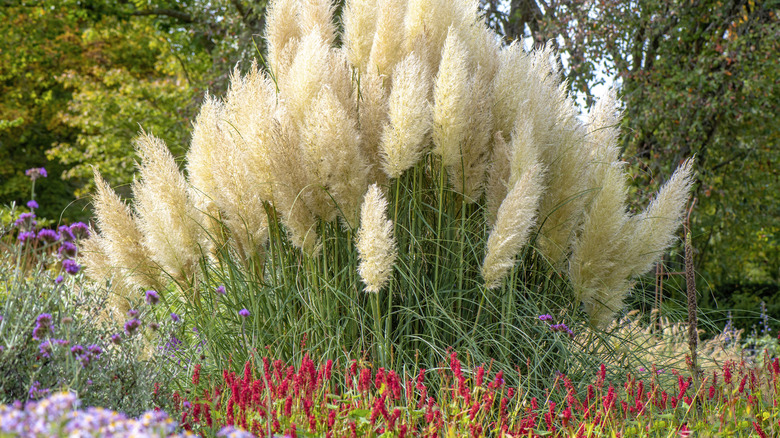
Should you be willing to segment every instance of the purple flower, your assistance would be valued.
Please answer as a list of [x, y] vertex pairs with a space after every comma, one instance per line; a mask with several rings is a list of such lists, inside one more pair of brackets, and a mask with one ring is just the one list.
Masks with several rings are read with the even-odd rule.
[[245, 308], [241, 310], [240, 310], [238, 314], [242, 317], [246, 318], [246, 317], [250, 316], [250, 312]]
[[70, 225], [69, 230], [71, 234], [74, 238], [79, 239], [89, 237], [90, 234], [88, 225], [82, 222], [77, 222]]
[[38, 203], [34, 200], [31, 200], [26, 203], [26, 204], [28, 208], [33, 209], [39, 208], [39, 207]]
[[171, 313], [171, 320], [174, 322], [179, 322], [180, 320], [180, 316], [175, 313]]
[[573, 336], [573, 332], [569, 329], [567, 325], [563, 323], [559, 323], [561, 324], [555, 324], [550, 326], [550, 330], [554, 332], [565, 332], [571, 336]]
[[219, 294], [224, 295], [226, 294], [226, 290], [224, 286], [225, 285], [221, 285], [215, 289], [215, 292]]
[[50, 243], [56, 242], [59, 238], [59, 234], [55, 231], [51, 229], [41, 229], [38, 233], [37, 237], [40, 239]]
[[74, 261], [70, 259], [66, 259], [62, 261], [62, 266], [68, 274], [74, 275], [78, 273], [80, 269], [81, 268], [79, 264]]
[[122, 340], [122, 339], [120, 334], [115, 334], [113, 335], [110, 338], [112, 342], [113, 343], [117, 345], [121, 344]]
[[85, 350], [83, 346], [79, 345], [74, 345], [76, 346], [71, 347], [70, 352], [75, 356], [79, 356], [84, 354], [85, 352]]
[[135, 318], [134, 318], [132, 319], [131, 319], [125, 323], [124, 328], [125, 332], [129, 335], [131, 335], [139, 328], [141, 324], [139, 320]]
[[41, 167], [39, 168], [31, 168], [26, 170], [25, 173], [26, 176], [30, 177], [31, 180], [34, 181], [40, 177], [48, 177], [47, 172], [45, 168]]
[[23, 232], [19, 232], [18, 239], [20, 242], [24, 242], [35, 239], [36, 235], [37, 234], [33, 231], [27, 231]]
[[62, 258], [72, 258], [76, 256], [77, 252], [77, 247], [73, 243], [68, 241], [64, 241], [59, 248], [58, 253]]
[[148, 324], [148, 326], [151, 330], [156, 331], [159, 329], [159, 324], [155, 323], [156, 322], [152, 322]]
[[50, 358], [51, 356], [52, 350], [52, 346], [50, 341], [48, 340], [44, 340], [46, 341], [41, 342], [39, 346], [39, 351], [41, 356], [45, 358]]
[[64, 277], [62, 275], [58, 275], [55, 279], [55, 284], [61, 284], [64, 279]]
[[33, 339], [40, 340], [46, 336], [50, 332], [52, 328], [52, 318], [51, 314], [44, 313], [39, 315], [36, 319], [36, 325], [33, 331]]
[[60, 238], [64, 241], [73, 241], [74, 239], [73, 233], [71, 232], [70, 227], [66, 225], [63, 225], [57, 228], [60, 234]]
[[553, 320], [553, 318], [551, 315], [547, 314], [543, 314], [538, 317], [540, 321], [548, 322]]
[[102, 353], [102, 348], [99, 346], [95, 344], [88, 346], [87, 349], [89, 352], [94, 358], [98, 359]]
[[130, 318], [134, 318], [138, 316], [139, 313], [137, 309], [130, 309], [127, 313], [127, 314]]
[[160, 298], [157, 292], [153, 290], [147, 290], [145, 294], [145, 298], [147, 303], [151, 305], [156, 305], [159, 301]]

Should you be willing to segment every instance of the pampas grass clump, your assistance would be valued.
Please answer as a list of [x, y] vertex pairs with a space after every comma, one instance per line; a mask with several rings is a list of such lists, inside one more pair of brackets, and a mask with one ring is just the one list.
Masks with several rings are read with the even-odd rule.
[[[606, 96], [582, 122], [551, 59], [555, 56], [549, 48], [528, 53], [518, 44], [504, 45], [478, 14], [478, 1], [410, 0], [348, 0], [343, 11], [343, 33], [339, 38], [333, 18], [334, 5], [327, 1], [271, 0], [265, 34], [268, 65], [234, 72], [230, 89], [224, 98], [206, 97], [196, 122], [183, 176], [160, 140], [144, 133], [135, 144], [141, 159], [132, 210], [113, 194], [97, 172], [96, 214], [99, 231], [90, 247], [103, 255], [86, 258], [89, 272], [96, 276], [111, 271], [96, 264], [109, 262], [131, 289], [174, 282], [184, 304], [206, 298], [214, 281], [238, 281], [242, 271], [230, 266], [251, 268], [243, 288], [258, 330], [276, 334], [275, 341], [302, 331], [330, 346], [333, 341], [366, 346], [368, 333], [382, 348], [383, 361], [427, 347], [438, 358], [446, 346], [492, 339], [484, 354], [503, 354], [525, 364], [526, 354], [501, 346], [522, 343], [537, 314], [550, 312], [572, 324], [585, 320], [603, 328], [620, 311], [633, 279], [649, 270], [673, 241], [692, 182], [692, 160], [685, 161], [646, 210], [633, 216], [627, 209], [626, 169], [618, 155], [620, 113], [614, 95]], [[375, 297], [372, 310], [362, 313], [367, 302], [363, 290]], [[297, 330], [281, 330], [292, 323]]]

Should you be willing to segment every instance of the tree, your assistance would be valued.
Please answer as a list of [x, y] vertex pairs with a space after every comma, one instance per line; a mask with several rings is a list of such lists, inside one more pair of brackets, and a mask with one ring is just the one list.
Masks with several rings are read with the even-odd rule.
[[605, 80], [599, 64], [603, 63], [606, 75], [614, 77], [625, 105], [623, 152], [633, 162], [637, 176], [634, 187], [651, 189], [665, 180], [682, 158], [697, 155], [697, 208], [693, 218], [693, 232], [697, 266], [716, 284], [735, 279], [780, 282], [778, 203], [778, 163], [780, 159], [777, 124], [780, 90], [780, 42], [776, 0], [673, 1], [643, 0], [625, 2], [614, 0], [512, 0], [505, 15], [494, 0], [483, 2], [489, 21], [512, 37], [531, 38], [537, 45], [550, 41], [561, 50], [566, 76], [573, 92], [582, 94], [588, 104], [593, 103], [593, 86]]

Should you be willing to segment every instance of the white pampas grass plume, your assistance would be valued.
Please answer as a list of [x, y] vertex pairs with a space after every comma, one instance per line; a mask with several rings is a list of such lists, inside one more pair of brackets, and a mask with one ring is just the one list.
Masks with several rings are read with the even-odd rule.
[[333, 221], [339, 212], [351, 227], [356, 226], [359, 206], [368, 183], [368, 165], [361, 152], [356, 124], [329, 87], [325, 87], [320, 92], [307, 113], [302, 134], [302, 148], [303, 156], [314, 182], [321, 188], [316, 192], [318, 203], [317, 214], [326, 221]]
[[527, 241], [535, 221], [539, 200], [540, 191], [539, 180], [542, 174], [541, 167], [537, 165], [530, 168], [515, 184], [509, 192], [498, 210], [496, 222], [491, 231], [488, 238], [486, 255], [482, 265], [482, 274], [487, 289], [498, 288], [507, 274], [514, 266], [515, 258]]
[[632, 259], [626, 260], [632, 267], [632, 275], [640, 275], [650, 270], [660, 258], [663, 252], [676, 239], [675, 234], [682, 223], [686, 204], [689, 198], [693, 180], [693, 170], [694, 158], [689, 158], [678, 167], [672, 176], [664, 185], [645, 211], [631, 219], [631, 227], [634, 233], [631, 239], [632, 245], [630, 250]]
[[201, 214], [195, 206], [188, 191], [188, 185], [167, 148], [160, 139], [143, 132], [135, 141], [136, 150], [141, 158], [139, 169], [142, 179], [133, 183], [133, 192], [135, 199], [135, 208], [138, 213], [139, 228], [143, 234], [142, 244], [150, 250], [152, 259], [164, 270], [178, 281], [190, 283], [194, 278], [206, 239], [201, 223]]
[[264, 36], [266, 42], [268, 63], [273, 75], [279, 80], [285, 76], [289, 67], [293, 60], [302, 33], [299, 25], [300, 17], [299, 0], [272, 0], [266, 8], [266, 22]]
[[491, 227], [494, 225], [500, 206], [508, 192], [510, 173], [510, 161], [511, 151], [509, 146], [504, 140], [502, 133], [496, 132], [494, 135], [494, 144], [488, 169], [488, 174], [485, 192], [485, 201], [486, 205], [485, 216], [486, 223]]
[[376, 29], [378, 10], [373, 0], [350, 0], [346, 5], [343, 13], [344, 31], [344, 46], [347, 50], [347, 56], [351, 64], [357, 68], [360, 72], [366, 72]]
[[142, 244], [143, 236], [139, 228], [137, 218], [130, 209], [109, 186], [98, 171], [94, 168], [94, 175], [96, 190], [93, 200], [97, 225], [100, 231], [101, 238], [99, 247], [110, 262], [111, 266], [118, 270], [117, 277], [136, 288], [158, 288], [160, 283], [159, 269], [151, 259], [151, 252]]
[[388, 282], [392, 274], [397, 253], [395, 241], [393, 235], [393, 222], [387, 218], [387, 202], [378, 186], [374, 184], [369, 187], [365, 195], [361, 209], [360, 222], [360, 227], [358, 231], [356, 245], [359, 259], [358, 272], [366, 287], [366, 292], [378, 293]]
[[300, 129], [307, 109], [324, 84], [328, 83], [328, 78], [330, 74], [330, 50], [325, 42], [318, 33], [312, 33], [304, 36], [300, 43], [298, 51], [286, 77], [279, 81], [279, 87], [284, 99], [288, 113], [295, 125], [296, 129]]
[[388, 113], [388, 96], [383, 84], [383, 79], [374, 67], [369, 67], [366, 72], [359, 77], [359, 94], [360, 98], [358, 110], [358, 121], [360, 133], [360, 143], [362, 152], [369, 164], [369, 182], [377, 183], [382, 187], [388, 178], [381, 168], [380, 145], [383, 127], [387, 123]]
[[369, 65], [376, 68], [379, 74], [387, 76], [391, 74], [396, 63], [403, 58], [405, 54], [403, 50], [404, 32], [403, 22], [407, 6], [407, 0], [380, 0], [379, 15], [369, 57]]
[[384, 130], [381, 142], [381, 151], [384, 171], [392, 178], [396, 178], [419, 161], [425, 151], [425, 141], [431, 126], [431, 111], [428, 99], [430, 88], [430, 76], [426, 67], [415, 54], [411, 54], [396, 66], [393, 79], [393, 85], [389, 99], [389, 123]]
[[470, 98], [469, 75], [467, 68], [467, 58], [468, 54], [465, 47], [458, 38], [453, 28], [450, 28], [442, 53], [442, 57], [434, 88], [433, 127], [432, 137], [435, 145], [433, 151], [441, 157], [442, 165], [447, 166], [460, 165], [461, 145], [464, 140], [469, 120], [469, 111], [474, 110], [468, 106]]
[[302, 5], [300, 25], [302, 34], [319, 33], [324, 42], [329, 46], [333, 45], [337, 32], [335, 24], [333, 20], [334, 9], [334, 4], [329, 0], [304, 0]]

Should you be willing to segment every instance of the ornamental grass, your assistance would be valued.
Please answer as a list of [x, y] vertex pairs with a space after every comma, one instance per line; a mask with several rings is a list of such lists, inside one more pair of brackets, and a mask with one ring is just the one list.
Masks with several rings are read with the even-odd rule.
[[[86, 244], [84, 263], [93, 280], [111, 279], [126, 299], [140, 299], [143, 290], [156, 289], [166, 312], [178, 314], [199, 331], [181, 342], [205, 343], [214, 369], [245, 361], [251, 348], [269, 347], [278, 357], [301, 359], [297, 341], [306, 333], [312, 349], [325, 357], [370, 355], [371, 360], [388, 368], [412, 364], [430, 367], [444, 359], [449, 348], [469, 350], [478, 364], [492, 359], [503, 368], [533, 362], [527, 378], [548, 381], [555, 370], [587, 373], [615, 352], [602, 342], [582, 342], [575, 334], [590, 326], [603, 330], [621, 310], [635, 279], [650, 269], [675, 238], [692, 183], [693, 160], [685, 160], [646, 209], [633, 215], [627, 208], [627, 172], [619, 152], [619, 102], [609, 93], [581, 120], [547, 48], [526, 53], [520, 44], [506, 44], [482, 21], [476, 1], [417, 0], [346, 1], [341, 23], [335, 23], [333, 3], [280, 0], [269, 2], [265, 33], [266, 57], [245, 71], [235, 70], [225, 97], [207, 96], [197, 118], [183, 173], [163, 143], [150, 133], [142, 133], [134, 143], [140, 159], [131, 204], [118, 198], [95, 170], [98, 190], [94, 197], [97, 228]], [[567, 329], [550, 331], [536, 323], [540, 314], [550, 314]]]

